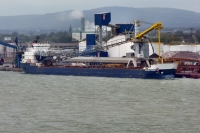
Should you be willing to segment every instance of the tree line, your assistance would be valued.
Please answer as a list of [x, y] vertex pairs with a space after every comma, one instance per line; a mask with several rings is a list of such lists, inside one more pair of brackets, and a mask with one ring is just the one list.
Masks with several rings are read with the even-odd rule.
[[76, 41], [76, 40], [72, 38], [71, 34], [67, 33], [69, 32], [63, 32], [62, 31], [55, 33], [56, 32], [52, 32], [48, 34], [33, 35], [29, 35], [19, 34], [16, 32], [11, 33], [13, 34], [0, 34], [0, 41], [4, 41], [4, 37], [11, 37], [13, 41], [14, 41], [17, 36], [19, 40], [19, 41], [23, 43], [27, 42], [31, 42], [35, 40], [33, 39], [35, 39], [37, 35], [39, 38], [40, 42], [48, 42], [63, 43], [71, 43], [73, 40], [73, 42]]
[[[163, 42], [165, 44], [172, 44], [172, 45], [174, 44], [184, 42], [182, 41], [189, 43], [196, 43], [196, 42], [200, 43], [200, 30], [195, 31], [197, 32], [189, 33], [185, 33], [181, 30], [179, 30], [173, 33], [171, 32], [162, 32], [161, 34], [161, 38], [160, 36], [161, 42]], [[156, 38], [151, 38], [151, 40], [156, 42], [159, 40]], [[155, 36], [155, 33], [154, 34]]]
[[[58, 32], [52, 32], [48, 34], [41, 34], [36, 36], [39, 36], [40, 42], [49, 42], [62, 43], [66, 43], [77, 42], [77, 40], [73, 39], [71, 34], [68, 34], [70, 33], [65, 31], [62, 31]], [[176, 42], [180, 43], [184, 40], [184, 36], [185, 34], [183, 31], [179, 30], [173, 33], [171, 32], [161, 32], [161, 42], [163, 42], [165, 44], [172, 44], [173, 46], [174, 42]], [[13, 41], [14, 39], [15, 41], [15, 37], [18, 37], [19, 41], [23, 43], [27, 42], [31, 42], [35, 40], [36, 35], [29, 35], [19, 34], [16, 32], [11, 33], [13, 34], [0, 34], [0, 41], [4, 41], [4, 37], [11, 37]], [[200, 42], [200, 30], [198, 30], [190, 37], [185, 40], [190, 43]], [[151, 40], [152, 42], [156, 42], [158, 41], [157, 32], [153, 32], [148, 34], [150, 37], [151, 35]], [[103, 39], [104, 41], [108, 40], [111, 36], [110, 37], [108, 33], [108, 37], [106, 37]], [[155, 37], [152, 37], [153, 36]]]

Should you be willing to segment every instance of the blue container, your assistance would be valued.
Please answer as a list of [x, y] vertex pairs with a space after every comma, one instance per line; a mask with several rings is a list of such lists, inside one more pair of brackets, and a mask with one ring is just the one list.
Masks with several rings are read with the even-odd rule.
[[108, 13], [103, 13], [95, 14], [95, 25], [104, 26], [106, 26], [110, 23], [111, 19], [111, 13], [110, 12]]
[[126, 31], [134, 31], [134, 24], [115, 24], [120, 27], [115, 31], [118, 33], [122, 33]]
[[89, 45], [95, 45], [96, 43], [96, 35], [94, 34], [86, 34], [86, 43], [87, 47]]

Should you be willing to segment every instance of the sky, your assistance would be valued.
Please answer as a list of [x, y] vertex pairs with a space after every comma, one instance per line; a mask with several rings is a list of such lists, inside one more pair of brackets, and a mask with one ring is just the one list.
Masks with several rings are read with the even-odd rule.
[[62, 11], [79, 9], [77, 10], [87, 10], [100, 7], [115, 6], [121, 6], [137, 8], [156, 7], [161, 7], [174, 8], [188, 10], [200, 13], [200, 0], [0, 0], [1, 5], [0, 12], [0, 16], [10, 16], [21, 15], [40, 14], [53, 13]]

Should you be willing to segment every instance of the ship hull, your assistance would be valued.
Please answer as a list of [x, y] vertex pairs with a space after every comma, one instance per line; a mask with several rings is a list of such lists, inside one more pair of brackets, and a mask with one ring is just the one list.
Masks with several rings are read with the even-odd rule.
[[170, 79], [174, 78], [175, 72], [176, 74], [176, 69], [168, 69], [158, 70], [160, 71], [153, 70], [135, 69], [120, 69], [102, 68], [90, 68], [72, 67], [44, 67], [32, 66], [28, 63], [21, 63], [21, 67], [25, 73], [30, 74], [37, 74], [56, 75], [63, 75], [82, 76], [86, 76], [103, 77], [107, 77], [126, 78], [135, 78], [154, 79]]

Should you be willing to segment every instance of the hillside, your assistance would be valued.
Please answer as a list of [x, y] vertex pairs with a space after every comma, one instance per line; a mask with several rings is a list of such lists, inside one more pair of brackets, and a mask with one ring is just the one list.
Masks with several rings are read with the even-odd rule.
[[169, 8], [139, 8], [119, 7], [101, 7], [103, 8], [98, 8], [89, 10], [85, 10], [81, 12], [79, 11], [73, 11], [69, 10], [61, 12], [45, 14], [43, 15], [33, 15], [11, 16], [0, 16], [0, 30], [49, 30], [53, 29], [62, 30], [67, 30], [68, 29], [70, 24], [71, 24], [73, 28], [79, 28], [80, 26], [80, 18], [84, 16], [86, 21], [88, 21], [86, 25], [91, 25], [92, 22], [93, 24], [94, 19], [94, 15], [95, 13], [106, 12], [111, 12], [112, 16], [112, 22], [110, 22], [114, 24], [117, 23], [129, 23], [133, 21], [134, 20], [140, 20], [153, 23], [159, 21], [163, 22], [164, 27], [167, 28], [200, 28], [200, 13], [184, 10]]

